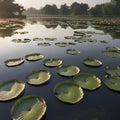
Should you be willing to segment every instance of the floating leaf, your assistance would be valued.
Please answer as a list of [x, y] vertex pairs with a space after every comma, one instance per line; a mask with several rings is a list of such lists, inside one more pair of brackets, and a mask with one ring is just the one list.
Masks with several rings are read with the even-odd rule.
[[99, 78], [92, 74], [88, 73], [80, 73], [74, 76], [74, 80], [76, 83], [77, 84], [81, 87], [88, 90], [95, 90], [97, 88], [101, 86], [101, 80]]
[[40, 97], [32, 95], [30, 96], [26, 96], [21, 98], [16, 101], [12, 107], [11, 111], [11, 115], [13, 120], [39, 120], [43, 117], [45, 113], [47, 108], [45, 100], [41, 97], [39, 96]]
[[77, 85], [73, 82], [69, 81], [62, 81], [64, 82], [60, 82], [55, 85], [54, 89], [54, 93], [57, 98], [61, 101], [69, 103], [74, 104], [78, 102], [82, 99], [84, 94], [82, 89]]
[[17, 66], [23, 64], [24, 63], [24, 59], [22, 58], [16, 58], [12, 59], [9, 59], [4, 62], [6, 66], [11, 67]]
[[46, 42], [42, 43], [39, 43], [36, 45], [41, 46], [51, 46], [51, 44]]
[[103, 64], [102, 63], [100, 60], [93, 58], [84, 58], [83, 61], [84, 64], [88, 66], [95, 67], [99, 67]]
[[120, 52], [110, 51], [104, 51], [103, 54], [104, 56], [115, 57], [120, 57]]
[[114, 77], [109, 77], [104, 79], [103, 81], [106, 86], [110, 89], [115, 91], [119, 91], [120, 93], [120, 77], [118, 77], [112, 76]]
[[49, 80], [51, 76], [49, 72], [45, 70], [32, 70], [34, 71], [29, 72], [27, 76], [27, 82], [32, 85], [39, 85], [44, 84]]
[[108, 66], [105, 68], [105, 72], [110, 75], [113, 76], [120, 76], [120, 67], [118, 66]]
[[80, 51], [75, 49], [67, 49], [66, 52], [67, 54], [74, 55], [80, 54]]
[[36, 61], [41, 59], [45, 57], [41, 54], [39, 53], [31, 53], [33, 54], [29, 54], [25, 56], [26, 60], [31, 61]]
[[23, 91], [25, 87], [25, 83], [23, 81], [19, 80], [5, 80], [7, 81], [0, 82], [0, 101], [5, 101], [13, 99], [19, 96]]
[[69, 45], [69, 43], [65, 42], [58, 42], [54, 44], [57, 46], [62, 47], [70, 46]]
[[73, 76], [79, 73], [80, 69], [76, 66], [74, 65], [67, 64], [63, 65], [57, 68], [58, 75], [59, 74], [63, 76]]
[[50, 59], [45, 59], [43, 62], [45, 66], [51, 67], [55, 67], [61, 65], [62, 62], [63, 61], [58, 58], [52, 58]]
[[34, 40], [32, 41], [36, 41], [43, 40], [43, 38], [39, 38], [37, 37], [32, 39]]
[[103, 52], [103, 55], [111, 57], [120, 57], [120, 48], [118, 47], [106, 47], [106, 51]]
[[23, 38], [25, 39], [13, 39], [12, 42], [17, 43], [28, 43], [32, 40], [28, 38]]
[[45, 40], [52, 41], [56, 40], [58, 38], [45, 38]]

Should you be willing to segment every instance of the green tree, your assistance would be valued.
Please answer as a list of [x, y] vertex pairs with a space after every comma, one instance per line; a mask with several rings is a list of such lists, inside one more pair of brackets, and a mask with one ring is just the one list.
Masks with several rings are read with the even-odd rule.
[[41, 9], [41, 13], [44, 14], [51, 15], [55, 15], [59, 13], [59, 11], [56, 5], [47, 5]]
[[14, 4], [14, 0], [0, 0], [0, 17], [15, 17], [22, 16], [22, 12], [24, 11], [24, 8], [21, 6], [15, 3]]
[[80, 4], [76, 2], [74, 2], [71, 6], [71, 14], [76, 15], [84, 15], [88, 14], [88, 10], [89, 8], [88, 4], [87, 4], [82, 3]]
[[91, 8], [89, 11], [90, 14], [94, 16], [103, 16], [103, 12], [102, 9], [103, 5], [102, 4], [100, 5], [96, 5], [96, 6]]
[[69, 15], [70, 13], [70, 8], [65, 4], [60, 6], [60, 10], [59, 11], [61, 15]]

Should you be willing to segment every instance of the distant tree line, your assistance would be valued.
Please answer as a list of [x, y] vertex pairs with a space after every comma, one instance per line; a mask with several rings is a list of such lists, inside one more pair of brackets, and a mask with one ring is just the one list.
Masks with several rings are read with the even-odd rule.
[[50, 15], [83, 15], [98, 16], [120, 16], [120, 0], [110, 0], [112, 1], [107, 3], [101, 4], [99, 4], [94, 7], [90, 8], [89, 8], [88, 4], [84, 3], [79, 3], [75, 2], [70, 5], [72, 6], [67, 6], [67, 4], [64, 4], [59, 7], [61, 8], [59, 8], [54, 4], [55, 5], [50, 5], [48, 4], [44, 6], [44, 7], [40, 9], [30, 8], [25, 11], [25, 14], [29, 15], [34, 14]]
[[22, 7], [24, 6], [18, 5], [20, 4], [15, 3], [15, 0], [0, 0], [0, 17], [4, 18], [9, 17], [7, 18], [12, 17], [24, 17], [23, 13], [23, 11], [25, 15], [41, 14], [44, 15], [83, 15], [100, 16], [120, 16], [120, 0], [111, 0], [111, 2], [106, 3], [98, 5], [94, 6], [96, 7], [89, 8], [88, 4], [84, 3], [79, 3], [75, 2], [73, 3], [69, 6], [66, 4], [61, 5], [59, 9], [55, 4], [51, 5], [48, 4], [44, 6], [45, 7], [39, 9], [33, 8], [29, 8], [26, 10]]
[[48, 4], [46, 5], [42, 8], [38, 10], [34, 8], [28, 8], [25, 13], [28, 14], [36, 14], [34, 13], [38, 14], [51, 15], [87, 15], [88, 14], [88, 10], [89, 8], [88, 4], [83, 3], [79, 3], [75, 2], [70, 6], [68, 6], [65, 4], [61, 5], [59, 9], [55, 4], [51, 5]]

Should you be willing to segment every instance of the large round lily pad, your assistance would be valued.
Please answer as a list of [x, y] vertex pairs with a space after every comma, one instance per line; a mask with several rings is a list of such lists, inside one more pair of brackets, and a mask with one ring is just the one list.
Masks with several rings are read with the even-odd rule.
[[108, 66], [105, 68], [105, 72], [110, 75], [113, 76], [120, 76], [120, 67], [118, 66]]
[[55, 67], [61, 65], [62, 62], [63, 61], [58, 58], [52, 58], [50, 59], [45, 59], [43, 62], [45, 66], [51, 67]]
[[66, 65], [59, 66], [57, 69], [58, 74], [62, 75], [63, 76], [73, 76], [79, 73], [80, 70], [77, 66], [69, 64], [64, 64]]
[[88, 90], [95, 90], [97, 88], [101, 86], [101, 80], [99, 78], [92, 74], [88, 73], [80, 73], [74, 76], [74, 80], [76, 83], [77, 84], [81, 87]]
[[110, 89], [115, 91], [119, 91], [120, 93], [120, 77], [116, 77], [112, 76], [114, 77], [109, 77], [104, 79], [103, 81], [106, 86]]
[[36, 61], [41, 59], [45, 57], [41, 54], [39, 53], [31, 53], [33, 54], [29, 54], [25, 56], [26, 60], [31, 61]]
[[69, 103], [74, 104], [78, 102], [82, 99], [84, 94], [82, 89], [77, 85], [73, 82], [69, 81], [62, 81], [64, 82], [60, 82], [55, 85], [54, 89], [54, 93], [57, 98], [61, 101]]
[[27, 82], [32, 85], [39, 85], [44, 84], [49, 80], [51, 76], [49, 72], [45, 70], [32, 70], [34, 71], [29, 72], [27, 76]]
[[22, 58], [13, 58], [15, 59], [11, 59], [7, 60], [4, 62], [6, 66], [11, 67], [17, 66], [23, 64], [24, 63], [24, 59]]
[[0, 101], [5, 101], [10, 100], [19, 96], [23, 91], [25, 87], [25, 83], [23, 81], [19, 80], [5, 80], [7, 81], [0, 82]]
[[41, 97], [39, 96], [40, 97], [36, 96], [32, 95], [33, 96], [26, 96], [21, 98], [16, 101], [12, 107], [11, 112], [12, 120], [39, 120], [43, 117], [45, 113], [47, 108], [45, 100]]
[[76, 49], [67, 49], [66, 52], [67, 54], [74, 55], [80, 54], [80, 51]]
[[84, 58], [83, 61], [84, 64], [88, 66], [95, 67], [99, 67], [103, 64], [102, 63], [100, 60], [93, 58]]

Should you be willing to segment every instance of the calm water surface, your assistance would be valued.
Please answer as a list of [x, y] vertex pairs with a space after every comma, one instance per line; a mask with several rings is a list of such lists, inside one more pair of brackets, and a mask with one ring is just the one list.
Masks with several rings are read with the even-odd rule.
[[[26, 31], [29, 33], [25, 34], [11, 34], [10, 36], [5, 34], [1, 33], [0, 42], [0, 81], [12, 79], [20, 79], [26, 81], [26, 74], [30, 71], [36, 69], [44, 69], [50, 72], [52, 76], [49, 84], [42, 86], [37, 87], [31, 86], [26, 83], [26, 86], [24, 96], [33, 94], [41, 96], [46, 100], [47, 106], [47, 111], [45, 116], [42, 120], [67, 120], [65, 119], [74, 120], [120, 120], [120, 93], [109, 90], [102, 82], [102, 86], [98, 89], [94, 91], [88, 91], [84, 90], [84, 98], [78, 103], [74, 105], [63, 103], [56, 99], [53, 93], [53, 89], [56, 83], [61, 81], [68, 80], [72, 80], [72, 78], [68, 78], [59, 76], [56, 72], [56, 68], [48, 68], [43, 65], [42, 60], [34, 62], [30, 62], [26, 61], [22, 65], [15, 67], [9, 67], [5, 66], [4, 61], [11, 58], [23, 57], [27, 54], [34, 53], [38, 52], [43, 54], [47, 58], [57, 57], [62, 59], [64, 64], [72, 64], [76, 65], [80, 68], [82, 72], [87, 72], [92, 73], [99, 77], [102, 81], [105, 75], [104, 69], [106, 65], [111, 65], [120, 66], [120, 58], [114, 58], [101, 55], [103, 51], [108, 47], [117, 46], [115, 47], [120, 47], [120, 37], [115, 38], [115, 35], [114, 37], [108, 33], [104, 33], [104, 31], [98, 30], [89, 25], [85, 28], [80, 28], [74, 29], [69, 26], [65, 27], [58, 25], [54, 26], [50, 26], [46, 25], [45, 21], [25, 21], [25, 26], [21, 29], [16, 30], [15, 32]], [[93, 31], [100, 34], [92, 34], [92, 38], [97, 40], [97, 42], [89, 43], [91, 42], [78, 43], [75, 45], [64, 47], [59, 47], [54, 44], [57, 42], [73, 42], [73, 39], [68, 40], [63, 37], [68, 36], [73, 36], [74, 30], [85, 31]], [[17, 99], [7, 102], [0, 102], [0, 120], [10, 120], [11, 118], [10, 114], [10, 110], [13, 104]], [[103, 66], [99, 68], [93, 68], [87, 67], [81, 63], [84, 57], [93, 57], [97, 58], [103, 62]], [[82, 52], [78, 55], [70, 55], [66, 54], [66, 49], [77, 49]], [[11, 41], [14, 39], [23, 39], [28, 37], [32, 41], [28, 43], [15, 43]], [[45, 40], [37, 41], [32, 40], [37, 37], [42, 38], [48, 38], [46, 37], [54, 38], [58, 38], [54, 41], [49, 41]], [[41, 46], [36, 45], [41, 42], [48, 42], [52, 45], [47, 47]], [[107, 44], [99, 42], [102, 40], [109, 42]]]

